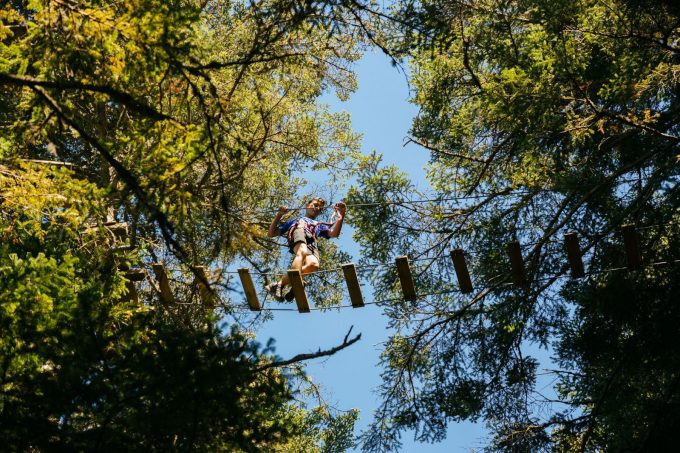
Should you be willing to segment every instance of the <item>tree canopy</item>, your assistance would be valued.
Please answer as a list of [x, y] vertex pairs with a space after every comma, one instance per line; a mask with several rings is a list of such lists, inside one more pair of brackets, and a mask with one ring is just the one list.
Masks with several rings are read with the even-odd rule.
[[[395, 333], [383, 352], [383, 401], [372, 428], [363, 436], [366, 451], [387, 451], [399, 446], [401, 431], [414, 429], [420, 441], [442, 441], [448, 424], [460, 420], [484, 420], [494, 432], [489, 450], [533, 451], [545, 448], [586, 451], [655, 449], [677, 429], [678, 407], [677, 301], [678, 215], [679, 140], [678, 89], [680, 14], [671, 2], [587, 1], [465, 1], [396, 1], [378, 39], [409, 66], [417, 113], [409, 138], [431, 155], [427, 176], [434, 193], [420, 193], [398, 168], [381, 166], [379, 156], [365, 156], [349, 203], [385, 202], [380, 209], [362, 210], [353, 216], [365, 254], [388, 263], [401, 254], [410, 256], [420, 297], [417, 301], [392, 303], [385, 309]], [[637, 223], [646, 267], [627, 273], [620, 226]], [[457, 290], [448, 251], [455, 248], [464, 249], [476, 290], [468, 296]], [[577, 232], [588, 276], [571, 282], [563, 239], [565, 232]], [[526, 269], [527, 285], [513, 283], [505, 246], [518, 240]], [[380, 298], [388, 299], [401, 294], [395, 271], [387, 270], [371, 274]]]
[[[11, 450], [107, 450], [340, 451], [349, 445], [356, 411], [339, 414], [325, 406], [308, 408], [299, 393], [309, 390], [302, 372], [284, 369], [270, 347], [260, 348], [229, 302], [233, 287], [225, 276], [210, 276], [211, 290], [219, 302], [216, 313], [198, 304], [196, 264], [213, 267], [245, 258], [259, 267], [277, 258], [279, 251], [262, 226], [274, 205], [297, 202], [301, 173], [309, 167], [329, 170], [343, 166], [357, 152], [358, 138], [350, 129], [347, 115], [331, 113], [314, 100], [326, 89], [345, 97], [356, 85], [350, 66], [360, 55], [364, 27], [356, 27], [360, 11], [336, 2], [242, 1], [17, 1], [0, 7], [0, 272], [1, 374], [0, 415], [3, 438]], [[172, 273], [176, 304], [163, 304], [153, 281], [131, 284], [132, 272], [162, 261]]]
[[357, 33], [339, 23], [348, 13], [330, 4], [301, 5], [282, 1], [247, 2], [163, 2], [19, 2], [4, 9], [1, 80], [5, 88], [3, 98], [5, 121], [1, 145], [3, 157], [45, 158], [50, 156], [81, 166], [89, 179], [112, 189], [110, 210], [144, 229], [137, 234], [146, 238], [160, 236], [179, 259], [196, 262], [233, 258], [237, 252], [250, 253], [263, 235], [256, 221], [259, 211], [289, 198], [295, 187], [294, 171], [312, 162], [323, 169], [346, 158], [357, 146], [357, 137], [350, 132], [346, 116], [330, 113], [313, 101], [325, 88], [332, 88], [345, 97], [356, 85], [348, 66], [359, 57]]
[[[442, 441], [450, 422], [481, 419], [493, 430], [488, 450], [660, 450], [680, 427], [679, 322], [677, 265], [680, 240], [678, 232], [680, 12], [674, 2], [662, 0], [484, 1], [396, 0], [385, 9], [355, 0], [130, 0], [12, 0], [0, 8], [0, 242], [0, 431], [11, 450], [112, 450], [341, 451], [353, 444], [354, 410], [340, 415], [322, 405], [311, 409], [300, 402], [299, 392], [312, 391], [301, 372], [287, 370], [271, 348], [258, 346], [231, 302], [233, 286], [228, 275], [209, 276], [218, 310], [202, 307], [196, 290], [197, 265], [220, 267], [241, 260], [264, 272], [279, 258], [280, 248], [265, 236], [275, 206], [298, 203], [306, 169], [327, 171], [334, 190], [343, 178], [355, 176], [346, 202], [372, 206], [351, 212], [365, 264], [389, 263], [402, 254], [410, 257], [420, 298], [402, 302], [396, 272], [384, 266], [368, 267], [376, 298], [390, 300], [384, 311], [394, 332], [383, 352], [382, 404], [360, 442], [366, 451], [397, 450], [403, 430], [415, 430], [418, 441]], [[378, 154], [358, 155], [359, 141], [346, 114], [333, 113], [315, 101], [326, 90], [344, 99], [357, 87], [352, 68], [366, 45], [374, 45], [408, 67], [414, 102], [419, 109], [408, 138], [429, 154], [428, 179], [433, 193], [420, 192], [401, 169], [382, 165]], [[162, 261], [170, 268], [177, 304], [165, 304], [151, 279], [132, 287], [134, 271]], [[577, 232], [587, 272], [585, 278], [571, 280], [562, 237], [565, 232]], [[464, 295], [456, 286], [448, 255], [452, 248], [464, 249], [475, 290]], [[620, 229], [623, 224], [637, 224], [643, 264], [628, 270]], [[527, 282], [513, 278], [504, 248], [509, 242], [519, 242]], [[328, 280], [311, 288], [323, 306], [338, 302], [338, 281]], [[331, 244], [323, 262], [327, 267], [346, 256]]]

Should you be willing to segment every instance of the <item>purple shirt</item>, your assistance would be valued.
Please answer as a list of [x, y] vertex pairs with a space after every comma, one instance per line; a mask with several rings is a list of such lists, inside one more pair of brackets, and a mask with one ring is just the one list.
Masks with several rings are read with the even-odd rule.
[[292, 219], [284, 223], [277, 226], [277, 228], [280, 236], [288, 233], [290, 229], [296, 225], [301, 226], [305, 229], [305, 231], [314, 237], [322, 237], [327, 239], [330, 238], [330, 225], [324, 222], [320, 222], [304, 216], [303, 217]]

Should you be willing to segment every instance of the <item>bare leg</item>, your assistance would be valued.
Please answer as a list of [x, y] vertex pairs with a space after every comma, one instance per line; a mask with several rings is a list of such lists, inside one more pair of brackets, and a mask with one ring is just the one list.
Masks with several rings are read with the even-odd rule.
[[314, 272], [316, 272], [319, 268], [319, 263], [317, 259], [314, 255], [311, 254], [307, 256], [303, 266], [302, 266], [301, 271], [302, 275], [307, 274]]
[[[290, 269], [295, 269], [300, 270], [303, 275], [305, 272], [306, 258], [310, 257], [314, 258], [310, 253], [308, 249], [306, 244], [301, 242], [294, 245], [295, 258], [292, 261]], [[289, 279], [287, 274], [284, 274], [280, 281], [282, 286], [284, 287], [289, 284]], [[318, 262], [316, 265], [318, 269]]]

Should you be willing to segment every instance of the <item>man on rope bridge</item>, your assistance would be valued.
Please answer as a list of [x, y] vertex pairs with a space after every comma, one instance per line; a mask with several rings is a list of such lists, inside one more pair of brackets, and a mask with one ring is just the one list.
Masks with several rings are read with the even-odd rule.
[[[292, 219], [279, 225], [281, 218], [289, 209], [285, 206], [281, 206], [278, 211], [268, 230], [268, 236], [272, 237], [286, 234], [290, 252], [295, 255], [290, 268], [300, 270], [302, 275], [317, 271], [320, 263], [320, 257], [316, 241], [317, 237], [330, 238], [337, 238], [340, 234], [346, 210], [346, 203], [338, 202], [335, 206], [336, 220], [332, 223], [321, 222], [315, 220], [325, 206], [325, 201], [319, 197], [314, 197], [306, 204], [306, 216]], [[279, 281], [269, 284], [266, 288], [267, 292], [277, 301], [287, 300], [292, 301], [294, 297], [292, 288], [284, 295], [284, 287], [289, 284], [289, 277], [285, 274]]]

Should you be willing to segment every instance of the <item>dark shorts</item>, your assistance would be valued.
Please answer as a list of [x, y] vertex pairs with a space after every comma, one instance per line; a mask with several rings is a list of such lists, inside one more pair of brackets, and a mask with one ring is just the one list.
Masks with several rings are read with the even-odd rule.
[[294, 248], [297, 243], [305, 243], [308, 249], [313, 256], [315, 256], [317, 260], [320, 260], [320, 256], [315, 238], [307, 233], [304, 228], [300, 227], [296, 227], [291, 234], [289, 238], [288, 246], [291, 253], [295, 254]]

